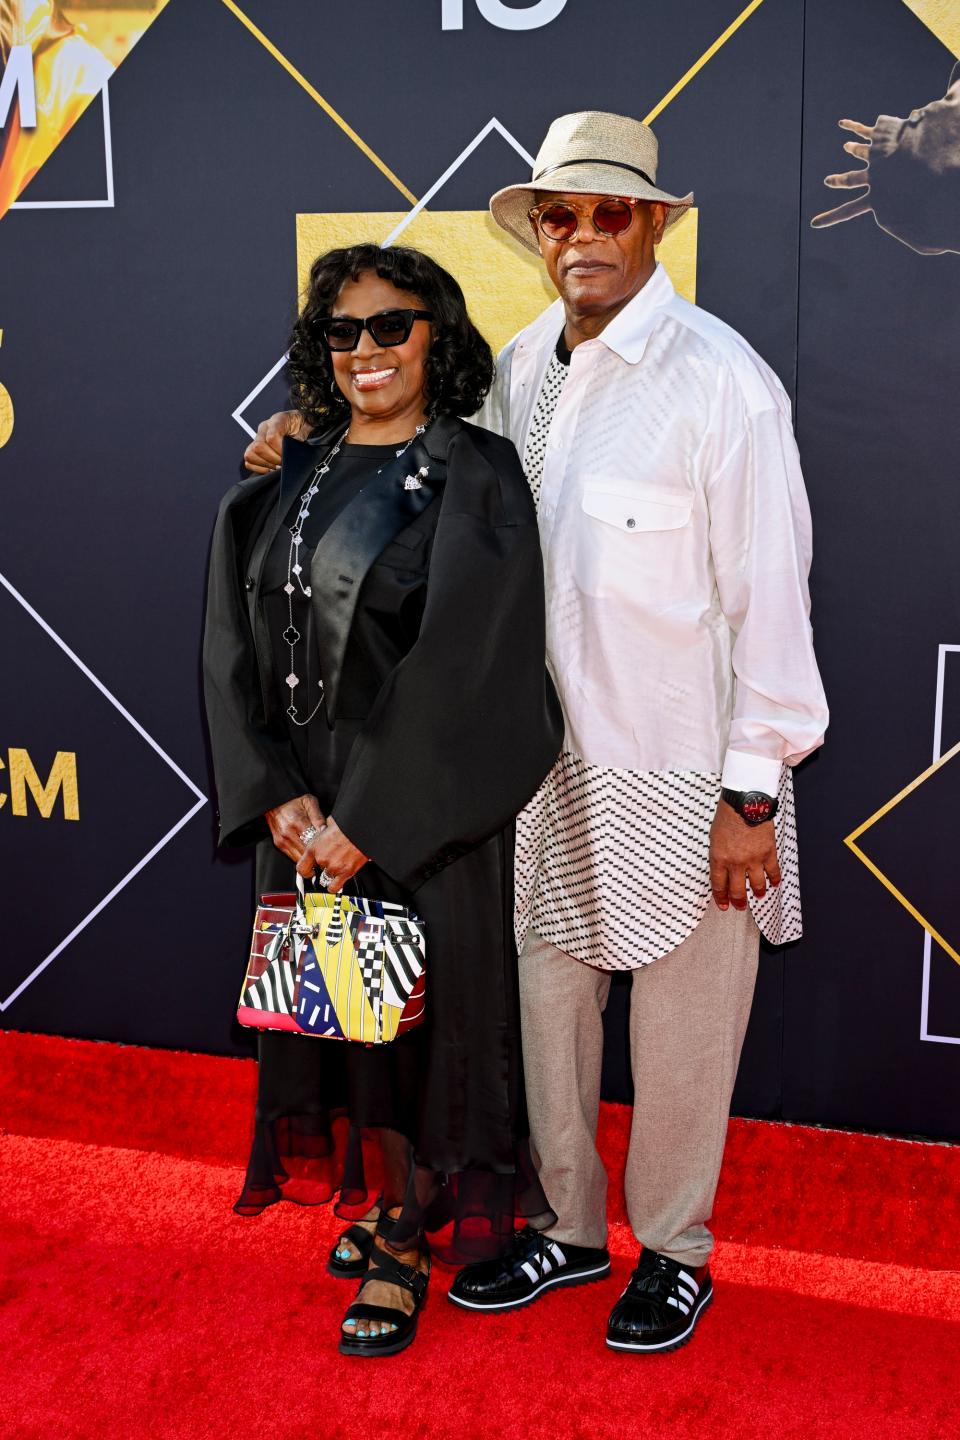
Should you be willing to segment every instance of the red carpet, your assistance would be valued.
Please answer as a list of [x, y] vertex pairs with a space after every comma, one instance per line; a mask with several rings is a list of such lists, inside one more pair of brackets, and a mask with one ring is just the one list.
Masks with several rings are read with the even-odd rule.
[[[277, 1206], [255, 1220], [233, 1215], [249, 1130], [253, 1067], [247, 1062], [11, 1034], [0, 1036], [3, 1176], [0, 1287], [0, 1436], [5, 1440], [264, 1436], [348, 1440], [394, 1436], [560, 1440], [832, 1437], [883, 1440], [955, 1440], [960, 1433], [959, 1149], [735, 1120], [717, 1204], [716, 1299], [688, 1348], [662, 1358], [616, 1355], [602, 1345], [605, 1316], [633, 1264], [634, 1246], [616, 1187], [611, 1192], [613, 1279], [553, 1296], [512, 1315], [477, 1318], [444, 1302], [449, 1273], [436, 1269], [417, 1342], [404, 1356], [378, 1363], [345, 1360], [336, 1353], [337, 1324], [354, 1287], [327, 1278], [321, 1262], [339, 1226], [329, 1211]], [[614, 1175], [621, 1165], [628, 1111], [609, 1105], [603, 1115], [604, 1150]]]

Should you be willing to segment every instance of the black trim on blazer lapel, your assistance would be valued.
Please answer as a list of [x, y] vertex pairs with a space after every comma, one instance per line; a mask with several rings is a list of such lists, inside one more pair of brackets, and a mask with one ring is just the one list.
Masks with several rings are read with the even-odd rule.
[[286, 514], [296, 494], [305, 487], [308, 473], [323, 463], [324, 456], [317, 453], [319, 447], [329, 451], [346, 433], [350, 421], [345, 418], [318, 435], [309, 437], [305, 442], [289, 436], [284, 438], [282, 451], [281, 488], [278, 503], [280, 519]]
[[463, 422], [454, 415], [442, 415], [433, 420], [421, 441], [430, 456], [436, 461], [446, 463], [447, 455], [452, 439], [463, 429]]
[[[312, 562], [310, 576], [313, 609], [324, 689], [324, 709], [329, 727], [334, 725], [345, 651], [359, 595], [365, 577], [378, 556], [399, 532], [414, 522], [437, 496], [446, 476], [445, 457], [447, 444], [432, 436], [433, 425], [424, 437], [417, 439], [402, 456], [386, 465], [335, 519], [317, 545]], [[417, 490], [404, 490], [401, 480], [426, 465], [430, 472]]]
[[[345, 427], [341, 425], [314, 441], [302, 442], [288, 436], [283, 439], [280, 479], [274, 512], [266, 521], [247, 561], [247, 571], [256, 580], [250, 604], [257, 609], [256, 602], [259, 596], [261, 573], [268, 552], [279, 529], [295, 498], [306, 486], [309, 475], [323, 462], [313, 447], [322, 441], [329, 441], [330, 449], [337, 438], [337, 432], [343, 433]], [[256, 630], [256, 610], [251, 608], [251, 622]], [[258, 634], [258, 643], [262, 636]]]
[[316, 447], [325, 441], [330, 449], [339, 436], [346, 432], [346, 420], [310, 442], [305, 443], [288, 436], [283, 439], [280, 483], [273, 513], [266, 520], [247, 561], [247, 573], [254, 579], [254, 586], [248, 594], [250, 621], [260, 668], [260, 676], [266, 710], [269, 716], [274, 708], [273, 691], [272, 648], [259, 600], [263, 567], [268, 553], [277, 533], [295, 498], [306, 486], [308, 478], [324, 458], [318, 455]]

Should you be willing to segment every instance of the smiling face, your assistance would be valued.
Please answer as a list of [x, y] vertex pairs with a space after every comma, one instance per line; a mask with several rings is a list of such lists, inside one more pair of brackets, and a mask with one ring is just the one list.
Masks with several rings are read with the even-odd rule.
[[[425, 365], [432, 341], [432, 327], [428, 322], [416, 321], [406, 342], [397, 346], [379, 346], [367, 330], [363, 330], [354, 350], [330, 352], [335, 382], [351, 406], [350, 438], [357, 439], [362, 435], [365, 442], [389, 444], [408, 438], [426, 420]], [[342, 287], [332, 308], [332, 315], [363, 319], [387, 309], [427, 309], [419, 296], [400, 290], [371, 271], [362, 273], [356, 281], [348, 280]]]
[[652, 275], [656, 265], [654, 247], [661, 239], [666, 219], [667, 207], [656, 202], [641, 202], [635, 206], [632, 223], [626, 231], [614, 236], [603, 235], [595, 229], [591, 218], [594, 208], [607, 196], [549, 192], [537, 194], [537, 202], [547, 199], [559, 200], [574, 206], [581, 216], [577, 230], [567, 241], [551, 241], [535, 226], [535, 233], [548, 274], [564, 302], [568, 321], [575, 329], [582, 320], [594, 335], [634, 297]]

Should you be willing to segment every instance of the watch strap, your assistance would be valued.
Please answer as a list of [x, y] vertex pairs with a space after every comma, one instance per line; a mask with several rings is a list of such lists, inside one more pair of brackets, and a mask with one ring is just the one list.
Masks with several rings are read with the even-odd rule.
[[723, 787], [721, 791], [721, 798], [737, 812], [747, 825], [754, 826], [764, 823], [773, 819], [777, 812], [779, 803], [778, 798], [759, 791], [738, 791]]

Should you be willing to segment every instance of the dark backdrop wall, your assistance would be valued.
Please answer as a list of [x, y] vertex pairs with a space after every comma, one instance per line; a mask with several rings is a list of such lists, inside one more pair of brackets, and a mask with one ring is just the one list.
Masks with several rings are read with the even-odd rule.
[[[590, 107], [656, 117], [664, 184], [696, 191], [695, 298], [745, 334], [791, 390], [815, 520], [814, 625], [833, 718], [826, 748], [796, 776], [807, 933], [797, 946], [765, 957], [736, 1100], [738, 1112], [957, 1139], [960, 1047], [960, 902], [954, 871], [960, 762], [948, 759], [851, 842], [843, 843], [960, 740], [960, 511], [955, 460], [959, 254], [923, 254], [925, 236], [897, 239], [897, 175], [887, 210], [812, 230], [810, 217], [862, 192], [824, 190], [823, 177], [861, 164], [842, 152], [837, 120], [907, 115], [944, 94], [960, 35], [949, 8], [920, 0], [725, 0], [546, 0], [534, 6], [483, 0], [332, 4], [171, 0], [109, 82], [109, 108], [93, 103], [0, 225], [0, 607], [4, 649], [0, 787], [3, 1024], [12, 1028], [230, 1053], [250, 1051], [250, 1040], [231, 1023], [251, 917], [252, 864], [215, 854], [212, 788], [198, 682], [205, 562], [216, 503], [235, 477], [246, 431], [284, 398], [278, 377], [261, 384], [282, 353], [296, 303], [298, 266], [337, 216], [372, 217], [361, 238], [386, 234], [379, 216], [402, 216], [453, 166], [417, 224], [437, 212], [446, 261], [479, 287], [477, 248], [494, 244], [479, 218], [491, 190], [520, 177], [554, 113]], [[622, 987], [609, 1013], [606, 1093], [628, 1095]], [[481, 313], [503, 328], [513, 303], [488, 289]]]

